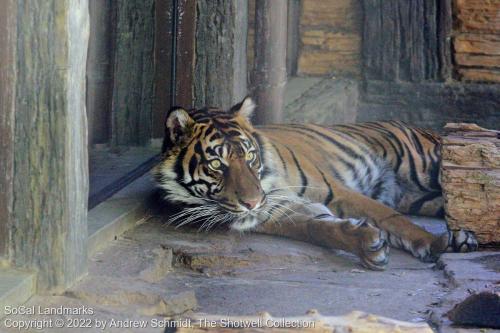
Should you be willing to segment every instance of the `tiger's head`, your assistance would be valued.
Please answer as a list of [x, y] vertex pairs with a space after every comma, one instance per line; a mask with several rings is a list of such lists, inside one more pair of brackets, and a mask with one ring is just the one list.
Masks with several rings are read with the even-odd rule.
[[228, 111], [212, 108], [188, 111], [181, 108], [172, 109], [166, 119], [166, 131], [163, 146], [163, 161], [154, 169], [153, 173], [159, 186], [165, 190], [167, 200], [180, 203], [200, 205], [207, 212], [211, 211], [212, 215], [223, 212], [228, 220], [237, 220], [256, 213], [266, 202], [266, 196], [263, 186], [263, 179], [270, 167], [265, 164], [265, 156], [262, 145], [263, 138], [258, 135], [249, 120], [255, 107], [252, 99], [248, 97]]

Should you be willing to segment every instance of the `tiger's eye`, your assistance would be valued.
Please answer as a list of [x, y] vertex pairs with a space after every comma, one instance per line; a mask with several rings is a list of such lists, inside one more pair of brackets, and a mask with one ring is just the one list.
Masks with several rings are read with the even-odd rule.
[[255, 153], [253, 152], [247, 152], [245, 158], [248, 161], [252, 161], [255, 157]]
[[211, 162], [210, 160], [209, 167], [214, 170], [219, 170], [222, 166], [222, 162], [221, 164], [220, 160], [212, 160]]

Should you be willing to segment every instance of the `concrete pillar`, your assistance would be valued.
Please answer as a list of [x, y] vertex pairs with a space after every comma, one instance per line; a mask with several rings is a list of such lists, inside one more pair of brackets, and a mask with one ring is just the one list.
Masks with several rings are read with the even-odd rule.
[[286, 65], [287, 33], [287, 0], [260, 0], [256, 2], [255, 25], [255, 49], [254, 84], [254, 91], [257, 107], [255, 118], [255, 124], [280, 123], [283, 118], [283, 96], [287, 78]]

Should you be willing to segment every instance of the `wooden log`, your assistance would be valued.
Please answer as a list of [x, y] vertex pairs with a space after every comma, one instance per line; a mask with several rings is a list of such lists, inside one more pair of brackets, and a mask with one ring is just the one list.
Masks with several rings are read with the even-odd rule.
[[37, 287], [39, 292], [60, 290], [68, 287], [85, 274], [87, 265], [87, 201], [88, 195], [87, 120], [85, 112], [85, 74], [89, 28], [88, 2], [84, 0], [54, 0], [42, 1], [18, 0], [17, 5], [17, 62], [15, 126], [13, 200], [13, 223], [10, 227], [11, 232], [10, 249], [12, 263], [18, 267], [37, 271]]
[[194, 88], [194, 104], [197, 108], [212, 106], [228, 109], [233, 105], [243, 100], [247, 93], [247, 51], [246, 44], [248, 24], [248, 0], [225, 0], [216, 2], [209, 0], [198, 0], [197, 4], [196, 35], [196, 56]]
[[445, 128], [446, 134], [442, 139], [442, 153], [441, 180], [445, 205], [446, 218], [450, 229], [464, 229], [474, 231], [480, 243], [484, 244], [500, 242], [500, 132], [482, 128], [474, 124], [448, 124]]
[[310, 310], [305, 316], [281, 318], [277, 317], [273, 317], [268, 313], [261, 313], [257, 316], [230, 316], [226, 317], [210, 315], [202, 315], [192, 316], [187, 322], [192, 324], [188, 327], [177, 327], [173, 332], [186, 333], [211, 332], [236, 332], [240, 333], [261, 332], [287, 332], [291, 331], [300, 332], [320, 333], [335, 332], [368, 333], [376, 332], [385, 333], [397, 332], [418, 333], [431, 333], [432, 329], [425, 323], [413, 323], [400, 321], [356, 311], [354, 311], [346, 315], [334, 317], [323, 316], [314, 310]]
[[253, 78], [257, 110], [255, 117], [255, 124], [280, 123], [283, 118], [283, 103], [284, 91], [287, 79], [286, 67], [287, 17], [287, 0], [261, 0], [256, 2], [255, 19], [255, 61]]

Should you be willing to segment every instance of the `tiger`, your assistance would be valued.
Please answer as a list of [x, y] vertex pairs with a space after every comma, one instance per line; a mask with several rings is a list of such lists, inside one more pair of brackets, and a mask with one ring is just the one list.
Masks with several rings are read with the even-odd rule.
[[254, 126], [250, 122], [256, 106], [250, 96], [227, 110], [211, 107], [187, 110], [179, 107], [171, 109], [166, 118], [161, 160], [152, 171], [155, 180], [167, 201], [183, 205], [185, 209], [171, 217], [169, 222], [176, 222], [178, 226], [202, 221], [201, 230], [223, 225], [242, 233], [249, 231], [285, 237], [355, 254], [367, 269], [382, 270], [387, 266], [390, 247], [402, 249], [425, 262], [435, 262], [442, 252], [463, 252], [477, 250], [478, 244], [472, 232], [461, 230], [435, 235], [413, 223], [405, 214], [437, 216], [443, 214], [443, 202], [440, 183], [440, 140], [437, 134], [396, 121], [325, 126], [314, 124], [298, 124]]

